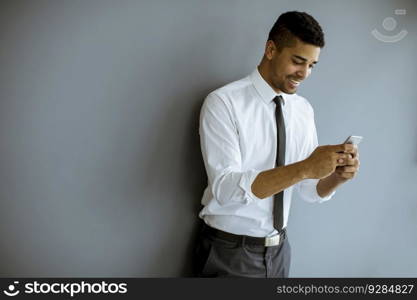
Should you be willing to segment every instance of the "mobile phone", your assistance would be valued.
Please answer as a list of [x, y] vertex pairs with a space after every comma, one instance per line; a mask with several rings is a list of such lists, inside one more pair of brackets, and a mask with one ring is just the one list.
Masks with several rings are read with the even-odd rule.
[[344, 144], [351, 144], [358, 145], [361, 141], [364, 138], [361, 136], [354, 136], [352, 135], [348, 137], [344, 142]]

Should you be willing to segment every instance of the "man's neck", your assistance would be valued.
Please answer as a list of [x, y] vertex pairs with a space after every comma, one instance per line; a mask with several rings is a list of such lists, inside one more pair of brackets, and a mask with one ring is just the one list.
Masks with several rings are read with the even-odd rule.
[[269, 67], [265, 62], [263, 58], [261, 62], [257, 67], [258, 71], [263, 79], [267, 82], [270, 87], [278, 94], [281, 94], [282, 92], [281, 90], [277, 89], [273, 86], [272, 82], [269, 76], [270, 73], [269, 68]]

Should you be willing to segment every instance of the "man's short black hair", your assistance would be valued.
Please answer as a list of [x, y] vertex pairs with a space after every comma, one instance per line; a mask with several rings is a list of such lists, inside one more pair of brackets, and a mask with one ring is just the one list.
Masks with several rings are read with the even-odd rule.
[[304, 12], [290, 11], [280, 15], [270, 31], [268, 39], [274, 41], [279, 50], [285, 47], [292, 47], [295, 43], [294, 36], [301, 40], [301, 41], [321, 48], [325, 46], [324, 34], [320, 25], [312, 16]]

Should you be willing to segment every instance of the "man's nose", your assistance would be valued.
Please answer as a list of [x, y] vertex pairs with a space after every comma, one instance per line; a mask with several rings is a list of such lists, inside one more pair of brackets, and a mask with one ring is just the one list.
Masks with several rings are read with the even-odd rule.
[[303, 67], [296, 72], [298, 78], [302, 80], [306, 79], [308, 77], [309, 73], [309, 67], [307, 66], [305, 67]]

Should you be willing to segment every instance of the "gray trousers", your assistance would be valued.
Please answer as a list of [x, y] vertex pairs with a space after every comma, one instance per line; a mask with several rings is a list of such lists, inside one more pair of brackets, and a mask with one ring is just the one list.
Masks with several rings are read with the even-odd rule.
[[277, 246], [266, 247], [261, 245], [248, 244], [243, 241], [239, 242], [234, 242], [211, 235], [204, 231], [204, 226], [199, 236], [195, 250], [194, 273], [195, 277], [241, 277], [264, 278], [287, 278], [289, 273], [291, 257], [291, 248], [287, 237]]

